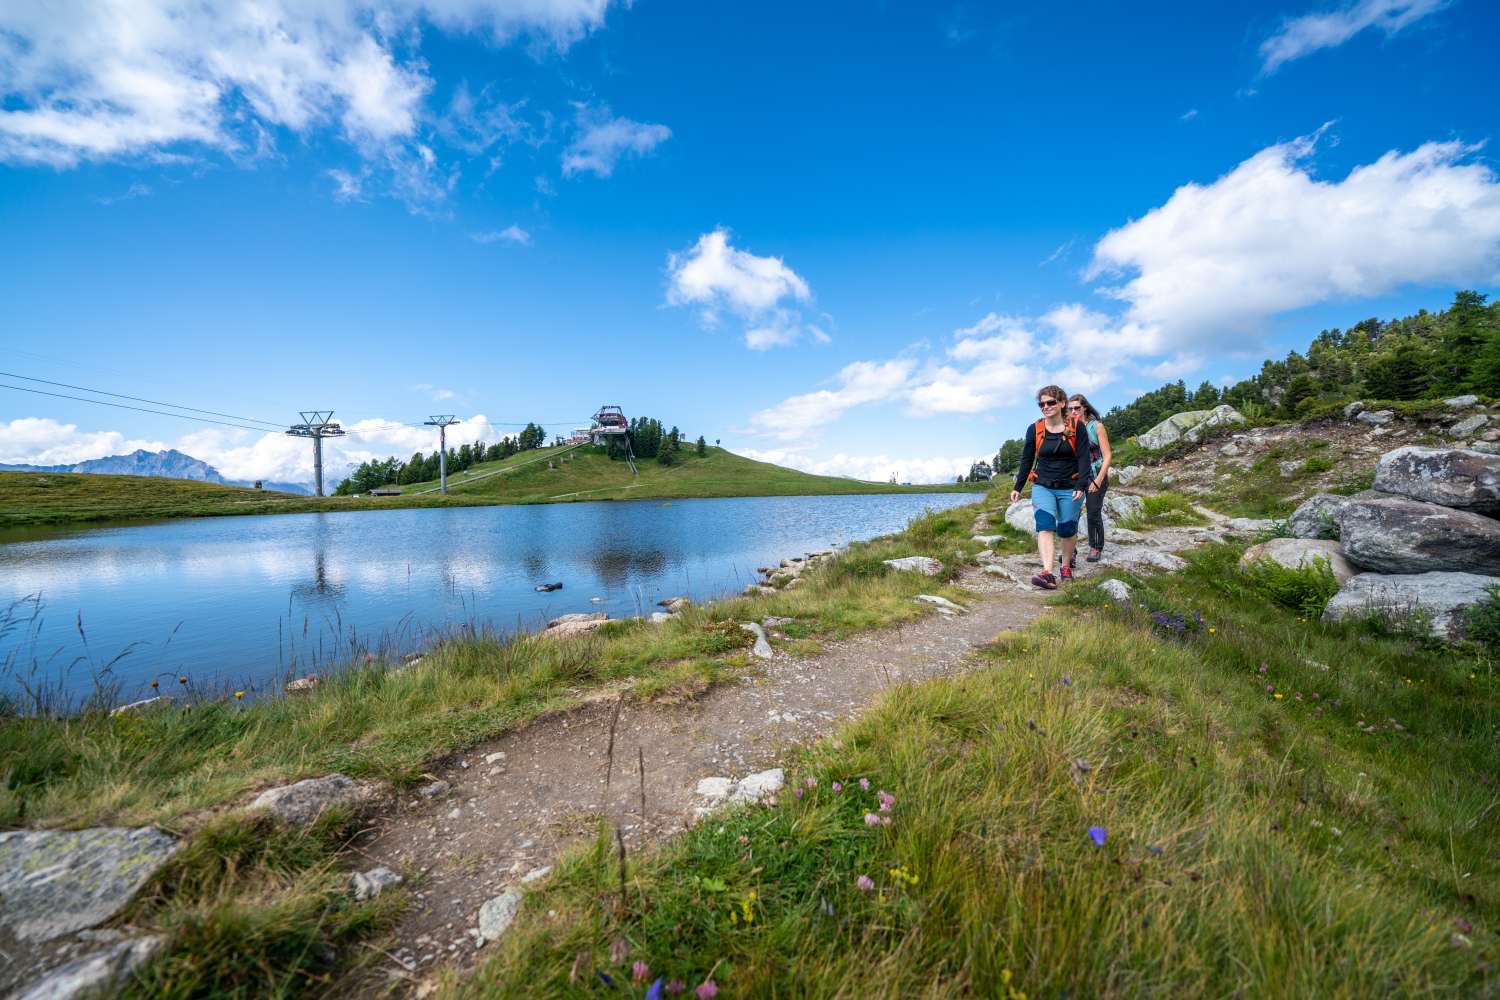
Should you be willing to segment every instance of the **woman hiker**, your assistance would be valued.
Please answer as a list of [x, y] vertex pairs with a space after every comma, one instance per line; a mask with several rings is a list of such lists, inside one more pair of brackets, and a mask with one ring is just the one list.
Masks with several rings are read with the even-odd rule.
[[1081, 393], [1069, 397], [1066, 407], [1066, 417], [1071, 421], [1082, 422], [1089, 441], [1088, 451], [1091, 468], [1091, 478], [1086, 491], [1085, 504], [1090, 552], [1086, 558], [1089, 563], [1099, 561], [1105, 541], [1102, 509], [1108, 485], [1108, 474], [1112, 461], [1112, 451], [1107, 432], [1097, 411]]
[[1078, 441], [1080, 426], [1078, 422], [1067, 419], [1063, 409], [1067, 396], [1061, 388], [1050, 384], [1037, 392], [1038, 404], [1043, 416], [1027, 429], [1023, 437], [1023, 451], [1011, 498], [1012, 503], [1018, 502], [1024, 483], [1031, 482], [1031, 498], [1042, 568], [1030, 581], [1043, 589], [1057, 589], [1058, 581], [1051, 571], [1055, 552], [1055, 537], [1061, 540], [1061, 577], [1065, 582], [1073, 579], [1071, 561], [1076, 549], [1077, 521], [1082, 507], [1083, 489], [1090, 480], [1089, 449]]

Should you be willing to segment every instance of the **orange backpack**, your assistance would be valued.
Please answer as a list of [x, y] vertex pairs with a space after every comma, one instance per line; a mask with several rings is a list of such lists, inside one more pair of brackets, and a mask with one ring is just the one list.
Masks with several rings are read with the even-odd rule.
[[[1045, 437], [1045, 417], [1036, 421], [1034, 432], [1035, 455], [1032, 469], [1028, 476], [1028, 482], [1036, 483], [1036, 470], [1040, 460], [1040, 453]], [[1078, 422], [1069, 418], [1066, 422], [1065, 433], [1065, 439], [1076, 456], [1077, 448]], [[1069, 478], [1076, 479], [1078, 474], [1074, 472]]]

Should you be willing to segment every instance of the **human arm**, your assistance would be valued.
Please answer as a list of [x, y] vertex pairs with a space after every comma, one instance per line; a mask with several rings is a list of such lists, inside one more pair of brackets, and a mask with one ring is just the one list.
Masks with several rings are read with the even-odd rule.
[[1094, 478], [1091, 483], [1090, 492], [1104, 488], [1108, 481], [1108, 474], [1112, 464], [1112, 449], [1105, 425], [1099, 420], [1097, 428], [1098, 443], [1102, 454], [1102, 462], [1099, 473]]
[[1012, 493], [1011, 501], [1016, 502], [1029, 476], [1031, 470], [1035, 462], [1037, 443], [1035, 439], [1035, 426], [1031, 425], [1024, 431], [1022, 442], [1022, 451]]

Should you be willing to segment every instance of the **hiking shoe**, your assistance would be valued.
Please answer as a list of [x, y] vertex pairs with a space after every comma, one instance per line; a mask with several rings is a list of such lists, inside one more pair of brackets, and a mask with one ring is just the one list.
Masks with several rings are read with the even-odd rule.
[[1049, 572], [1040, 572], [1031, 577], [1031, 583], [1036, 586], [1043, 589], [1052, 590], [1057, 589], [1058, 585], [1056, 578]]
[[1076, 568], [1077, 556], [1076, 549], [1073, 554], [1069, 557], [1068, 566], [1069, 569]]
[[1060, 570], [1061, 580], [1064, 583], [1070, 583], [1074, 581], [1074, 576], [1072, 566], [1062, 566]]
[[1092, 548], [1089, 555], [1086, 557], [1086, 561], [1092, 563], [1100, 561], [1102, 550], [1098, 548]]

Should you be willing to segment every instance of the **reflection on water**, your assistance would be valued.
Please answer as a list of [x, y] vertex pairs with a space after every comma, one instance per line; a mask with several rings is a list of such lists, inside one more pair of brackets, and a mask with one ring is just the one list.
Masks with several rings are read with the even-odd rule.
[[[662, 597], [677, 595], [703, 600], [743, 588], [766, 561], [893, 531], [927, 507], [943, 509], [974, 501], [972, 493], [622, 502], [194, 519], [124, 527], [50, 529], [0, 534], [0, 608], [40, 595], [40, 604], [18, 604], [0, 622], [0, 684], [26, 674], [31, 684], [66, 690], [73, 699], [85, 698], [101, 670], [127, 696], [147, 691], [150, 683], [265, 687], [290, 672], [322, 669], [368, 651], [401, 651], [421, 647], [435, 633], [463, 628], [528, 629], [562, 613], [605, 610], [614, 617], [647, 614]], [[559, 592], [537, 593], [536, 584], [562, 582]]]

